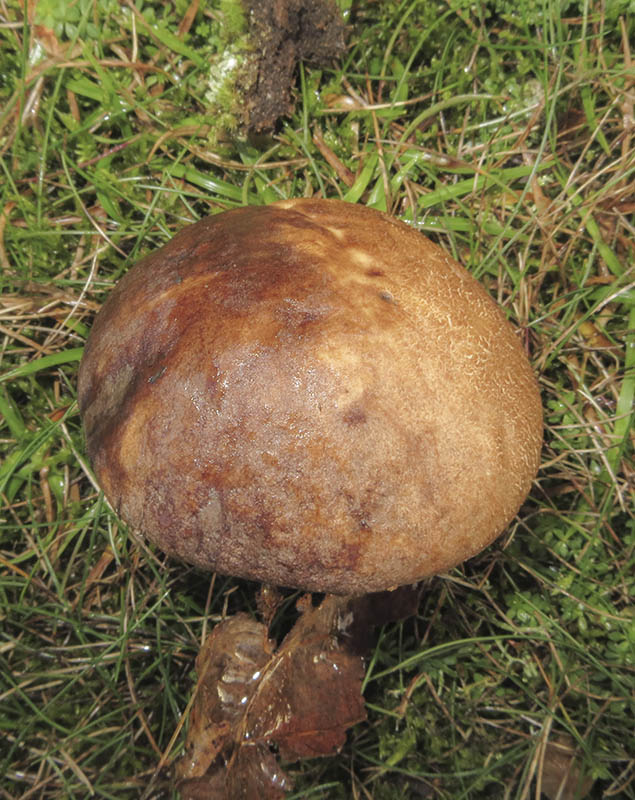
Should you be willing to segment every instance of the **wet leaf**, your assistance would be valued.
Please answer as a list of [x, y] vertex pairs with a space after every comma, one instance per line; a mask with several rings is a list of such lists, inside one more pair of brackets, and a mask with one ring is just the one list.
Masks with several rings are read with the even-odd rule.
[[268, 638], [266, 627], [246, 614], [238, 614], [221, 622], [215, 627], [203, 646], [197, 658], [196, 667], [199, 676], [195, 699], [190, 716], [185, 755], [178, 765], [177, 774], [184, 778], [195, 778], [203, 776], [219, 755], [233, 744], [263, 669], [273, 653], [273, 645]]
[[198, 680], [186, 743], [186, 753], [177, 766], [176, 772], [183, 800], [210, 798], [217, 800], [279, 800], [291, 787], [291, 782], [278, 765], [272, 745], [285, 760], [329, 755], [338, 751], [345, 742], [347, 728], [366, 717], [361, 690], [363, 667], [361, 657], [347, 649], [341, 630], [341, 619], [347, 612], [346, 600], [328, 595], [318, 607], [313, 607], [309, 595], [299, 601], [300, 617], [277, 649], [268, 635], [267, 626], [242, 613], [219, 623], [205, 643], [197, 660]]

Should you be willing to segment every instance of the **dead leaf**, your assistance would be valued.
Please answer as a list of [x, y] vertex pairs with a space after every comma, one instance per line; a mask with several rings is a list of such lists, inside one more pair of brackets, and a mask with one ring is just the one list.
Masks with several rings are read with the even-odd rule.
[[[258, 738], [275, 741], [284, 760], [329, 755], [338, 751], [346, 741], [346, 728], [366, 718], [361, 688], [364, 672], [362, 658], [349, 652], [337, 636], [337, 627], [340, 610], [345, 607], [340, 598], [328, 596], [318, 608], [308, 607], [285, 639], [270, 668], [263, 676], [263, 688], [268, 684], [266, 704], [255, 720], [253, 732]], [[276, 709], [275, 718], [266, 713], [272, 700]]]
[[588, 795], [593, 784], [593, 778], [583, 776], [578, 759], [576, 758], [575, 745], [570, 737], [561, 736], [557, 740], [548, 742], [546, 746], [542, 767], [541, 786], [542, 794], [547, 796], [551, 800], [581, 800]]
[[64, 50], [68, 45], [63, 46], [53, 30], [41, 24], [38, 24], [33, 27], [34, 36], [48, 56], [53, 57], [60, 57], [64, 54]]
[[197, 660], [198, 680], [186, 743], [186, 753], [176, 766], [176, 773], [183, 800], [210, 798], [217, 800], [280, 800], [291, 787], [291, 782], [278, 765], [272, 744], [284, 760], [329, 755], [338, 751], [344, 743], [348, 727], [366, 718], [361, 691], [363, 664], [361, 658], [347, 649], [341, 635], [340, 617], [347, 611], [346, 600], [328, 595], [318, 607], [313, 607], [309, 595], [299, 601], [300, 617], [277, 649], [268, 635], [268, 627], [245, 614], [239, 614], [218, 624], [203, 646]]
[[282, 800], [286, 792], [292, 788], [290, 781], [277, 763], [276, 758], [267, 745], [259, 743], [251, 744], [246, 743], [234, 751], [234, 755], [226, 765], [222, 760], [217, 763], [203, 776], [187, 780], [179, 785], [182, 800]]
[[248, 701], [252, 696], [265, 665], [270, 659], [273, 649], [272, 643], [268, 640], [266, 627], [246, 614], [238, 614], [217, 624], [201, 649], [196, 662], [198, 680], [195, 699], [190, 716], [186, 748], [186, 754], [177, 765], [177, 775], [181, 778], [197, 778], [204, 775], [220, 753], [229, 748], [233, 743], [236, 729], [244, 717]]

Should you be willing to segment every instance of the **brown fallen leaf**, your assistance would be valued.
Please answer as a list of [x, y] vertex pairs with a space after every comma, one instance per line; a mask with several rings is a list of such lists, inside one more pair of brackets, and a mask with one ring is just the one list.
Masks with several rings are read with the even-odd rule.
[[197, 660], [198, 681], [186, 742], [186, 753], [176, 766], [176, 775], [183, 800], [239, 800], [280, 800], [291, 787], [291, 782], [278, 765], [272, 745], [285, 760], [328, 755], [337, 752], [345, 742], [348, 727], [366, 718], [361, 691], [363, 664], [361, 658], [347, 649], [341, 634], [341, 619], [347, 612], [346, 600], [328, 595], [317, 608], [313, 606], [309, 595], [299, 601], [300, 617], [277, 649], [268, 635], [268, 627], [245, 614], [239, 614], [218, 624], [203, 646]]
[[269, 660], [274, 649], [273, 643], [268, 639], [266, 627], [246, 614], [238, 614], [217, 624], [204, 644], [196, 660], [198, 677], [195, 699], [190, 716], [185, 756], [177, 764], [177, 775], [181, 778], [198, 778], [205, 775], [216, 758], [233, 743], [235, 733], [245, 715], [248, 701], [253, 694], [262, 669]]
[[574, 741], [569, 737], [562, 736], [555, 740], [547, 743], [542, 766], [541, 787], [542, 794], [551, 800], [583, 800], [589, 793], [593, 784], [593, 778], [583, 776], [576, 754]]

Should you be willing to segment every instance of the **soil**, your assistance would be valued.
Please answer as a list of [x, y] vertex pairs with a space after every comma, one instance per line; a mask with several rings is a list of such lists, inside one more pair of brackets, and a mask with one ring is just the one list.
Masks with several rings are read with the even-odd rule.
[[291, 91], [293, 87], [295, 70], [300, 61], [308, 61], [324, 67], [343, 54], [345, 26], [341, 15], [333, 0], [242, 0], [249, 22], [250, 38], [257, 56], [243, 91], [245, 101], [244, 122], [246, 129], [252, 133], [260, 134], [270, 132], [280, 117], [288, 114], [293, 107]]

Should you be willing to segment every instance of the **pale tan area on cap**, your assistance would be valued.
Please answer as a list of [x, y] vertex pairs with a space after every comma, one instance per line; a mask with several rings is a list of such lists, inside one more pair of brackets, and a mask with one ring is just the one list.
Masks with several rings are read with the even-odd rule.
[[225, 212], [184, 229], [168, 245], [139, 262], [118, 285], [96, 319], [80, 370], [79, 399], [89, 454], [108, 499], [125, 520], [170, 553], [200, 566], [243, 577], [316, 591], [360, 593], [394, 587], [445, 570], [480, 551], [508, 525], [526, 496], [539, 464], [543, 420], [537, 384], [511, 325], [480, 285], [445, 252], [412, 229], [377, 211], [336, 201], [298, 200]]

